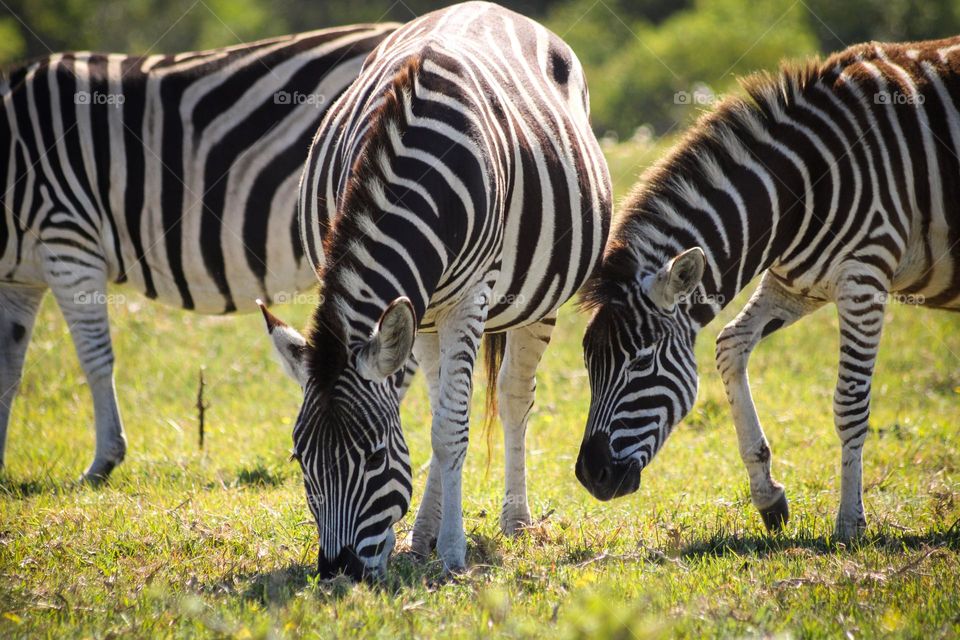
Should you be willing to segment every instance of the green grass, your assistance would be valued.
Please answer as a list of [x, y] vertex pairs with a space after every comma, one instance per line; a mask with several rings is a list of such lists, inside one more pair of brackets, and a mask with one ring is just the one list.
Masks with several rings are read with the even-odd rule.
[[[956, 637], [960, 632], [960, 437], [960, 315], [891, 306], [875, 386], [873, 428], [866, 449], [865, 486], [870, 531], [862, 542], [845, 547], [828, 539], [838, 501], [839, 448], [830, 413], [837, 347], [837, 317], [829, 307], [761, 344], [752, 360], [751, 377], [757, 404], [773, 449], [775, 474], [787, 487], [794, 519], [782, 536], [768, 537], [752, 504], [712, 353], [716, 333], [744, 302], [738, 299], [702, 335], [698, 345], [701, 375], [700, 401], [647, 470], [638, 493], [612, 503], [598, 504], [575, 481], [573, 469], [589, 399], [579, 344], [585, 318], [566, 308], [540, 371], [537, 405], [528, 435], [531, 506], [538, 523], [516, 540], [498, 535], [502, 451], [496, 438], [488, 474], [483, 436], [476, 428], [465, 474], [464, 504], [471, 571], [454, 581], [444, 580], [436, 560], [419, 564], [404, 554], [393, 558], [387, 583], [378, 587], [317, 581], [312, 574], [318, 546], [295, 463], [287, 460], [300, 392], [271, 359], [259, 316], [207, 318], [159, 307], [121, 289], [128, 302], [111, 308], [118, 363], [117, 386], [129, 440], [129, 455], [105, 489], [93, 490], [73, 484], [93, 454], [92, 405], [62, 319], [48, 297], [43, 306], [10, 430], [6, 472], [0, 479], [0, 637], [222, 636], [251, 637], [486, 635], [565, 637], [746, 636], [759, 635]], [[429, 459], [428, 405], [422, 379], [417, 380], [401, 411], [415, 470], [414, 506], [397, 531], [401, 541], [410, 528]], [[661, 149], [609, 149], [612, 173], [621, 191]], [[208, 382], [206, 447], [197, 449], [196, 386], [201, 366]], [[309, 308], [278, 308], [282, 318], [301, 325]]]

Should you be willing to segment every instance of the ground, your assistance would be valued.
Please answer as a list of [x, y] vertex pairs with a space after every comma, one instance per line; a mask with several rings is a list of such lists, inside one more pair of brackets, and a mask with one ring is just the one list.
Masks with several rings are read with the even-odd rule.
[[[703, 332], [697, 345], [702, 384], [697, 405], [645, 472], [638, 493], [610, 503], [598, 503], [577, 483], [573, 470], [590, 397], [579, 345], [585, 318], [566, 307], [540, 371], [538, 397], [528, 436], [531, 507], [537, 523], [516, 540], [498, 534], [502, 449], [494, 437], [489, 462], [483, 433], [475, 428], [465, 474], [464, 506], [471, 570], [455, 581], [444, 580], [436, 560], [418, 563], [403, 553], [392, 560], [386, 584], [353, 586], [313, 578], [318, 543], [295, 462], [287, 461], [300, 392], [272, 360], [259, 315], [212, 319], [160, 307], [118, 288], [111, 310], [118, 362], [117, 386], [129, 440], [129, 455], [106, 487], [94, 491], [74, 483], [93, 454], [92, 405], [63, 322], [49, 297], [42, 308], [10, 430], [6, 469], [0, 477], [0, 637], [198, 636], [257, 637], [482, 635], [566, 637], [843, 636], [956, 637], [960, 632], [960, 315], [891, 305], [875, 383], [872, 426], [865, 453], [865, 500], [870, 527], [863, 541], [847, 546], [829, 540], [838, 501], [840, 452], [830, 413], [837, 352], [837, 314], [829, 307], [762, 343], [752, 360], [751, 381], [773, 452], [775, 474], [787, 487], [793, 518], [783, 535], [768, 537], [753, 506], [713, 356], [716, 333], [746, 299], [742, 296]], [[410, 530], [429, 458], [428, 404], [422, 380], [418, 378], [401, 411], [415, 472], [414, 506], [398, 528], [399, 540]], [[663, 150], [627, 144], [607, 149], [615, 182], [622, 193], [644, 165]], [[201, 367], [207, 381], [206, 444], [199, 450], [196, 390]], [[277, 307], [278, 315], [301, 326], [311, 309], [304, 305]]]

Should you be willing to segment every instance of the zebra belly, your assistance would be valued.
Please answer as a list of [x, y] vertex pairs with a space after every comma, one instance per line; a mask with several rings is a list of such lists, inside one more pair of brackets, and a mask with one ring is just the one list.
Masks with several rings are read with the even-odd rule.
[[[158, 204], [144, 210], [138, 221], [140, 251], [134, 244], [125, 217], [118, 218], [123, 260], [110, 265], [111, 280], [126, 282], [150, 298], [169, 305], [207, 314], [254, 311], [258, 298], [273, 302], [292, 301], [296, 293], [307, 290], [316, 283], [316, 276], [305, 257], [297, 258], [294, 244], [300, 241], [292, 232], [296, 213], [296, 183], [300, 172], [291, 172], [274, 192], [259, 202], [250, 200], [258, 196], [239, 190], [237, 183], [253, 181], [257, 174], [237, 161], [222, 180], [226, 185], [222, 206], [214, 209], [202, 201], [203, 185], [190, 185], [181, 208], [171, 214], [163, 209], [159, 195], [147, 199]], [[147, 192], [163, 168], [158, 163], [148, 171]], [[207, 217], [214, 218], [215, 235], [207, 231]], [[112, 239], [104, 238], [105, 246], [112, 246]]]
[[[261, 281], [253, 276], [230, 278], [229, 299], [217, 287], [199, 280], [188, 284], [192, 305], [188, 307], [172, 275], [164, 269], [166, 262], [158, 265], [155, 260], [150, 260], [149, 256], [144, 261], [151, 278], [152, 293], [147, 286], [144, 269], [139, 266], [130, 270], [124, 284], [154, 300], [172, 307], [187, 308], [198, 313], [212, 315], [236, 312], [241, 313], [251, 312], [257, 309], [256, 300], [261, 298], [269, 303], [303, 302], [313, 304], [317, 302], [305, 294], [317, 285], [316, 275], [305, 260], [295, 263], [291, 254], [289, 261], [271, 263], [270, 268], [276, 275]], [[228, 308], [228, 299], [233, 305]]]
[[960, 309], [960, 247], [956, 244], [955, 235], [945, 228], [931, 228], [927, 237], [911, 242], [904, 257], [895, 274], [892, 286], [892, 291], [898, 295], [897, 300], [907, 303], [947, 309]]

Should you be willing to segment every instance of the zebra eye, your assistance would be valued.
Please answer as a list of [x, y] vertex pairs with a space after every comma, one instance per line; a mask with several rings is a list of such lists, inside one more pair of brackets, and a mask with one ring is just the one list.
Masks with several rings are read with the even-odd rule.
[[366, 465], [366, 469], [369, 471], [381, 467], [385, 461], [386, 457], [386, 447], [381, 447], [375, 451], [367, 458]]
[[299, 453], [294, 450], [292, 450], [290, 454], [289, 461], [293, 461], [296, 460], [297, 462], [302, 464], [301, 458]]
[[627, 363], [627, 370], [646, 369], [652, 362], [654, 354], [653, 348], [643, 351]]

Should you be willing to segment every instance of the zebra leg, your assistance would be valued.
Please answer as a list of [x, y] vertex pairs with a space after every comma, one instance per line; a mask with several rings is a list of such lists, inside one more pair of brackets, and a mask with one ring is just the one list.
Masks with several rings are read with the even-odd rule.
[[483, 283], [465, 294], [463, 301], [438, 323], [440, 354], [440, 378], [437, 401], [433, 409], [432, 434], [432, 449], [440, 475], [442, 490], [441, 522], [437, 542], [438, 553], [448, 571], [455, 572], [466, 567], [466, 539], [463, 526], [462, 499], [462, 470], [468, 446], [469, 423], [473, 373], [487, 312], [491, 290], [490, 283]]
[[508, 332], [504, 359], [498, 377], [499, 410], [504, 432], [505, 460], [505, 495], [500, 518], [501, 530], [508, 535], [512, 535], [532, 521], [528, 504], [525, 468], [525, 437], [528, 419], [534, 402], [536, 383], [535, 373], [552, 334], [556, 319], [554, 315], [539, 322]]
[[716, 352], [717, 364], [731, 409], [737, 434], [740, 455], [748, 471], [752, 502], [759, 511], [767, 530], [773, 532], [780, 530], [789, 519], [789, 509], [783, 486], [772, 478], [771, 471], [771, 451], [758, 417], [749, 386], [747, 367], [751, 352], [762, 338], [792, 323], [822, 306], [823, 302], [804, 297], [788, 291], [769, 272], [764, 275], [758, 288], [740, 313], [721, 332], [717, 339]]
[[[432, 455], [424, 493], [417, 514], [411, 538], [411, 552], [421, 556], [427, 556], [436, 546], [441, 519], [442, 493], [440, 470], [436, 455]], [[422, 367], [427, 384], [431, 407], [437, 407], [440, 382], [440, 349], [438, 334], [418, 334], [414, 348], [416, 360]], [[412, 357], [407, 366], [413, 361]]]
[[850, 540], [860, 535], [866, 527], [862, 493], [862, 450], [868, 431], [872, 377], [882, 332], [886, 288], [875, 278], [868, 276], [851, 277], [839, 287], [836, 302], [839, 314], [840, 334], [840, 351], [838, 379], [834, 397], [834, 411], [835, 427], [842, 444], [841, 467], [841, 499], [834, 536], [841, 540]]
[[13, 403], [18, 391], [21, 380], [24, 361], [39, 306], [46, 291], [46, 288], [11, 285], [0, 285], [0, 469], [4, 467], [7, 432]]
[[[106, 480], [113, 469], [123, 460], [126, 450], [126, 440], [117, 402], [113, 378], [114, 357], [111, 341], [106, 300], [106, 272], [87, 264], [78, 268], [75, 259], [61, 261], [56, 256], [50, 255], [46, 265], [47, 279], [70, 330], [74, 345], [93, 398], [95, 418], [96, 439], [94, 460], [80, 479], [95, 485]], [[89, 262], [97, 257], [91, 255], [84, 258]]]

